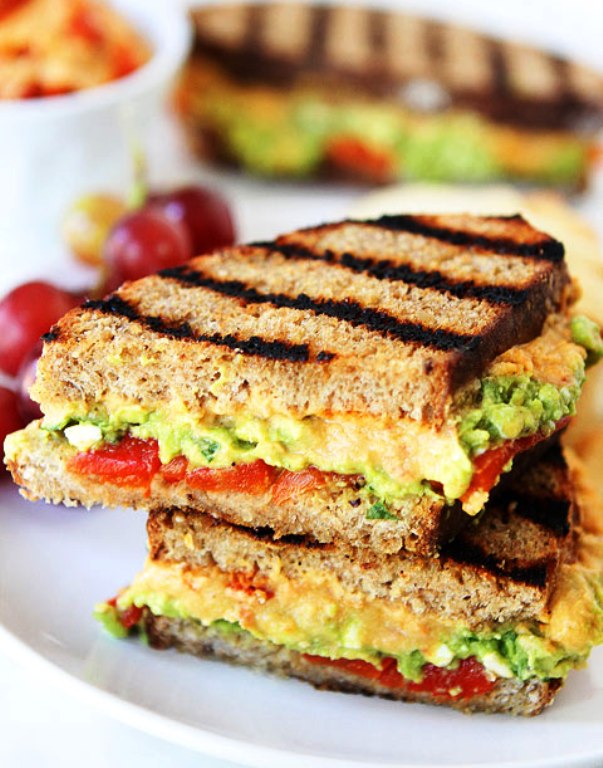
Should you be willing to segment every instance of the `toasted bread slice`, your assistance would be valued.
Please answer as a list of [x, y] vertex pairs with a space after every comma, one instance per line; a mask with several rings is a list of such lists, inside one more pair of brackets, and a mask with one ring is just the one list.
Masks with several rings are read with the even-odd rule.
[[[459, 499], [464, 512], [477, 514], [509, 461], [563, 426], [573, 411], [583, 378], [585, 349], [573, 339], [566, 311], [573, 297], [560, 243], [527, 225], [520, 217], [398, 216], [363, 222], [348, 221], [287, 234], [273, 242], [218, 251], [120, 288], [115, 294], [71, 312], [48, 333], [33, 392], [45, 414], [44, 422], [11, 439], [6, 456], [27, 496], [68, 502], [209, 508], [226, 519], [248, 521], [271, 501], [261, 493], [270, 490], [277, 507], [283, 498], [275, 489], [276, 473], [307, 472], [303, 483], [335, 490], [321, 499], [337, 521], [355, 520], [360, 541], [369, 534], [360, 517], [405, 520], [393, 533], [394, 547], [433, 552], [454, 527], [450, 507]], [[271, 476], [252, 505], [239, 505], [230, 499], [191, 493], [196, 469], [254, 468]], [[126, 460], [131, 440], [148, 445], [149, 482], [127, 482], [111, 469], [117, 442]], [[314, 532], [313, 520], [325, 520], [290, 493], [291, 502], [269, 518], [280, 534]], [[363, 488], [357, 512], [347, 510], [349, 485]], [[171, 460], [184, 462], [185, 468], [174, 481]]]
[[[376, 548], [355, 549], [344, 534], [329, 543], [322, 543], [310, 536], [289, 536], [275, 540], [273, 531], [267, 527], [254, 528], [230, 525], [200, 512], [158, 511], [150, 513], [148, 524], [150, 558], [184, 563], [192, 568], [205, 565], [209, 559], [225, 572], [240, 571], [252, 574], [268, 574], [277, 571], [294, 580], [310, 569], [336, 574], [344, 588], [366, 593], [371, 599], [392, 597], [408, 602], [418, 612], [431, 611], [450, 620], [463, 620], [476, 627], [488, 621], [507, 622], [533, 618], [544, 613], [556, 584], [559, 566], [574, 557], [574, 536], [579, 514], [567, 465], [558, 446], [554, 446], [538, 461], [520, 473], [516, 471], [486, 507], [479, 520], [464, 527], [451, 542], [445, 544], [437, 557], [427, 557], [399, 552], [389, 554]], [[386, 527], [389, 521], [374, 521], [375, 528]]]
[[439, 216], [389, 216], [369, 222], [344, 222], [290, 234], [270, 243], [219, 251], [139, 281], [125, 284], [116, 294], [69, 313], [49, 334], [33, 392], [50, 421], [64, 418], [66, 410], [87, 412], [103, 401], [156, 406], [178, 400], [195, 412], [210, 408], [217, 413], [228, 413], [249, 405], [258, 412], [294, 413], [301, 417], [318, 414], [365, 413], [396, 418], [407, 416], [442, 426], [456, 389], [484, 371], [487, 364], [507, 349], [537, 337], [548, 315], [565, 308], [568, 297], [568, 277], [561, 244], [530, 226], [520, 217]]
[[199, 655], [209, 655], [306, 680], [320, 687], [454, 706], [462, 710], [538, 714], [552, 699], [569, 670], [583, 663], [591, 647], [603, 640], [603, 623], [599, 603], [603, 554], [603, 521], [577, 464], [571, 458], [571, 471], [557, 448], [516, 479], [516, 489], [504, 492], [471, 531], [437, 559], [398, 555], [366, 560], [363, 553], [321, 546], [307, 540], [273, 541], [268, 531], [244, 531], [198, 515], [154, 511], [149, 518], [150, 557], [143, 571], [108, 610], [118, 618], [134, 605], [154, 647], [172, 646]]
[[295, 678], [310, 683], [320, 690], [360, 694], [402, 701], [448, 706], [467, 713], [478, 712], [531, 716], [539, 715], [545, 707], [549, 706], [563, 683], [561, 679], [545, 681], [536, 679], [527, 681], [499, 678], [488, 692], [475, 694], [469, 697], [454, 697], [412, 690], [404, 687], [390, 687], [351, 670], [310, 660], [304, 654], [255, 638], [249, 633], [225, 633], [196, 621], [155, 615], [146, 608], [144, 615], [144, 630], [152, 648], [164, 650], [171, 647], [196, 656], [216, 659], [285, 677]]

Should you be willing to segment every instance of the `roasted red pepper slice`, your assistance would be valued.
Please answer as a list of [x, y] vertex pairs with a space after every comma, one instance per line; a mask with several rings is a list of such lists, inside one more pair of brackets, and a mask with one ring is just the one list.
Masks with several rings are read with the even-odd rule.
[[96, 450], [78, 453], [69, 460], [69, 469], [80, 474], [92, 475], [96, 478], [110, 482], [121, 487], [140, 488], [148, 491], [152, 480], [161, 467], [157, 442], [153, 440], [142, 440], [128, 435], [117, 444], [108, 444]]
[[163, 479], [169, 483], [177, 483], [182, 481], [185, 479], [188, 469], [188, 460], [183, 456], [178, 456], [172, 460], [167, 464], [162, 466], [160, 472]]
[[310, 662], [338, 668], [367, 679], [373, 680], [390, 689], [403, 689], [409, 692], [424, 692], [432, 694], [435, 698], [453, 700], [469, 699], [475, 696], [490, 692], [496, 683], [488, 678], [482, 665], [474, 658], [462, 660], [456, 669], [444, 669], [428, 663], [423, 669], [423, 678], [419, 683], [405, 679], [398, 670], [396, 660], [391, 657], [383, 659], [380, 668], [363, 660], [333, 659], [304, 654], [304, 659]]
[[272, 488], [272, 498], [275, 504], [279, 505], [287, 501], [297, 495], [303, 494], [324, 486], [326, 482], [326, 474], [315, 467], [310, 467], [306, 469], [298, 471], [282, 470]]
[[326, 152], [327, 159], [334, 165], [355, 175], [362, 175], [378, 182], [384, 182], [393, 177], [395, 168], [395, 160], [392, 154], [386, 150], [369, 146], [356, 136], [340, 136], [332, 139], [328, 145]]
[[444, 669], [428, 664], [423, 670], [423, 679], [420, 683], [409, 682], [407, 690], [414, 692], [427, 692], [438, 698], [461, 699], [468, 699], [488, 693], [495, 686], [495, 681], [488, 678], [482, 665], [474, 658], [469, 658], [461, 661], [456, 669]]
[[127, 608], [118, 612], [118, 619], [124, 628], [129, 630], [140, 622], [143, 614], [143, 609], [134, 605], [132, 605]]
[[[473, 458], [474, 472], [470, 486], [460, 499], [464, 504], [472, 494], [482, 491], [487, 492], [495, 485], [506, 464], [517, 455], [527, 450], [544, 439], [540, 432], [532, 435], [505, 443]], [[569, 416], [558, 422], [555, 427], [555, 432], [565, 427], [569, 421]]]
[[244, 493], [259, 495], [268, 491], [277, 478], [279, 470], [267, 464], [260, 459], [253, 462], [218, 469], [202, 468], [191, 471], [186, 476], [186, 481], [191, 488], [204, 491], [224, 491]]

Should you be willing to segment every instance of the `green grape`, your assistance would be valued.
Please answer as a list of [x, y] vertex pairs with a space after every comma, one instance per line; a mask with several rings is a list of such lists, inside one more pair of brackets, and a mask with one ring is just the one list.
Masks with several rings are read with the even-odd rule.
[[109, 232], [126, 211], [126, 204], [118, 198], [105, 194], [90, 194], [78, 198], [70, 207], [66, 213], [62, 225], [62, 234], [65, 241], [74, 255], [80, 262], [92, 266], [101, 266], [103, 261], [103, 248]]

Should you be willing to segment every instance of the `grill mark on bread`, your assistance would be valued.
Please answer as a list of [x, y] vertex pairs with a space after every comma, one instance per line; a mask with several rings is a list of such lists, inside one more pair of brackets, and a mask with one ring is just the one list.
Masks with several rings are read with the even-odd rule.
[[294, 344], [280, 340], [269, 340], [256, 336], [240, 339], [231, 334], [196, 334], [189, 323], [170, 323], [160, 317], [139, 314], [133, 306], [117, 295], [113, 295], [106, 299], [88, 301], [83, 305], [84, 309], [97, 311], [107, 314], [120, 316], [141, 324], [150, 331], [178, 340], [187, 340], [224, 346], [237, 352], [274, 360], [286, 360], [292, 362], [328, 362], [336, 356], [334, 353], [322, 350], [312, 357], [308, 344]]
[[521, 289], [511, 286], [487, 284], [479, 284], [472, 280], [456, 281], [447, 277], [438, 270], [424, 270], [416, 269], [409, 264], [397, 264], [387, 259], [364, 257], [357, 257], [350, 253], [337, 254], [331, 250], [319, 251], [309, 247], [272, 241], [253, 244], [258, 247], [263, 247], [279, 254], [289, 260], [316, 260], [338, 265], [357, 273], [363, 273], [380, 280], [405, 283], [423, 289], [429, 289], [448, 294], [461, 299], [474, 298], [496, 304], [515, 306], [524, 303], [529, 297], [530, 293], [529, 289]]
[[53, 326], [50, 331], [46, 333], [41, 336], [41, 340], [46, 343], [50, 343], [55, 341], [59, 339], [60, 335], [60, 330], [57, 326]]
[[568, 61], [558, 57], [553, 57], [551, 60], [551, 65], [554, 69], [556, 86], [558, 97], [562, 102], [571, 102], [573, 96], [572, 92], [570, 74], [571, 66]]
[[488, 48], [488, 55], [492, 77], [492, 81], [493, 95], [499, 98], [507, 96], [509, 84], [507, 62], [504, 50], [501, 44], [493, 40], [489, 40], [487, 44]]
[[496, 576], [501, 576], [519, 583], [542, 588], [546, 587], [549, 570], [554, 563], [549, 560], [542, 560], [523, 565], [507, 560], [501, 560], [494, 555], [484, 551], [479, 545], [457, 538], [447, 545], [445, 550], [442, 554], [443, 559], [451, 559], [459, 563], [483, 569]]
[[262, 44], [262, 35], [265, 22], [266, 12], [266, 7], [252, 4], [241, 6], [240, 12], [244, 14], [244, 39], [242, 43], [242, 47], [252, 49], [261, 50]]
[[522, 517], [530, 520], [545, 528], [558, 537], [565, 537], [570, 532], [570, 513], [572, 505], [569, 499], [545, 497], [538, 497], [528, 494], [519, 494], [515, 492], [516, 501], [513, 508], [514, 513]]
[[319, 69], [325, 65], [327, 61], [327, 42], [333, 11], [329, 6], [309, 6], [309, 11], [311, 14], [310, 32], [306, 54], [301, 63], [302, 67], [309, 69]]
[[[377, 219], [349, 223], [356, 223], [415, 234], [428, 238], [471, 249], [485, 250], [493, 254], [545, 260], [556, 263], [562, 261], [564, 257], [564, 247], [560, 242], [548, 237], [533, 243], [519, 242], [513, 238], [499, 237], [490, 237], [461, 229], [448, 228], [431, 224], [420, 216], [399, 214], [382, 216]], [[494, 220], [503, 220], [525, 222], [519, 214], [506, 217], [488, 217]]]
[[294, 296], [278, 293], [261, 293], [249, 284], [234, 280], [219, 280], [185, 266], [163, 270], [158, 274], [162, 277], [177, 280], [184, 285], [203, 288], [252, 304], [270, 304], [278, 308], [295, 309], [333, 318], [346, 322], [356, 327], [363, 327], [384, 337], [407, 343], [413, 343], [446, 351], [468, 352], [477, 350], [482, 341], [482, 334], [469, 335], [441, 329], [431, 329], [419, 323], [400, 320], [393, 315], [385, 311], [367, 307], [356, 301], [349, 299], [341, 300], [313, 298], [303, 293]]
[[367, 16], [368, 32], [369, 48], [372, 56], [383, 50], [386, 44], [386, 34], [385, 30], [386, 20], [386, 13], [376, 10], [373, 12], [369, 12]]
[[425, 24], [425, 34], [424, 39], [426, 51], [426, 57], [430, 66], [430, 71], [428, 76], [439, 80], [444, 58], [444, 40], [447, 28], [446, 26], [434, 21]]

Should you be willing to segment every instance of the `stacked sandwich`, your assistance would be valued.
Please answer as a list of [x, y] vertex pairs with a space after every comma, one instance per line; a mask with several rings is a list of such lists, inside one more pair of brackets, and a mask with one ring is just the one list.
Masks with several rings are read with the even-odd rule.
[[562, 245], [517, 217], [397, 215], [370, 221], [347, 221], [294, 232], [269, 242], [215, 252], [136, 282], [68, 314], [48, 333], [34, 391], [45, 417], [7, 439], [7, 464], [26, 496], [56, 503], [137, 507], [148, 510], [149, 557], [141, 574], [98, 614], [121, 635], [134, 626], [143, 627], [153, 645], [219, 657], [307, 680], [321, 687], [445, 704], [462, 709], [535, 714], [550, 702], [568, 672], [584, 663], [592, 646], [603, 640], [603, 527], [579, 474], [559, 447], [558, 436], [574, 413], [587, 365], [603, 354], [600, 332], [588, 319], [570, 315], [575, 292], [566, 270]]
[[543, 51], [486, 36], [469, 29], [393, 11], [347, 5], [328, 5], [290, 2], [214, 5], [201, 4], [191, 12], [196, 39], [178, 91], [178, 106], [192, 144], [203, 156], [237, 165], [250, 173], [268, 176], [339, 176], [380, 183], [400, 178], [466, 181], [511, 178], [574, 187], [586, 184], [596, 161], [597, 132], [603, 123], [603, 78], [601, 74]]

